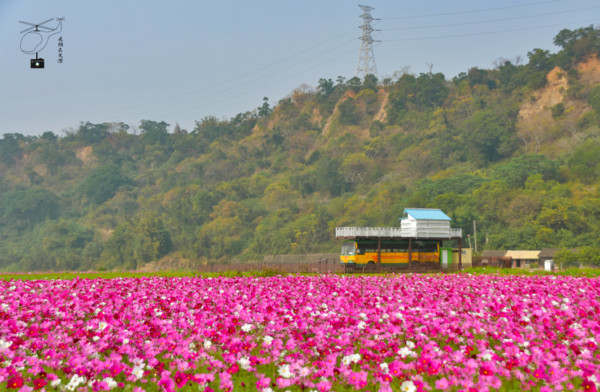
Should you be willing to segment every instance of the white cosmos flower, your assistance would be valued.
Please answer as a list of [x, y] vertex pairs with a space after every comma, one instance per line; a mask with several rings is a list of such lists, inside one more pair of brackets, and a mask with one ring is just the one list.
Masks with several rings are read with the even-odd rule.
[[253, 329], [253, 325], [252, 324], [246, 323], [247, 324], [243, 324], [241, 328], [243, 332], [249, 332]]
[[287, 379], [292, 377], [293, 375], [290, 369], [290, 365], [288, 364], [283, 364], [278, 368], [278, 372], [280, 376]]
[[241, 357], [238, 361], [239, 365], [245, 370], [249, 370], [250, 368], [250, 362], [248, 357]]
[[143, 370], [144, 365], [138, 366], [140, 365], [137, 365], [133, 367], [132, 371], [132, 375], [138, 380], [142, 378], [144, 373]]
[[114, 379], [110, 377], [107, 377], [102, 380], [107, 383], [110, 390], [118, 386], [118, 384]]
[[380, 364], [380, 368], [383, 374], [388, 374], [389, 372], [389, 366], [386, 362]]
[[2, 339], [0, 339], [0, 349], [5, 349], [10, 347], [13, 343], [12, 341], [5, 341]]
[[404, 381], [401, 385], [400, 390], [403, 392], [416, 392], [416, 388], [415, 384], [411, 381]]

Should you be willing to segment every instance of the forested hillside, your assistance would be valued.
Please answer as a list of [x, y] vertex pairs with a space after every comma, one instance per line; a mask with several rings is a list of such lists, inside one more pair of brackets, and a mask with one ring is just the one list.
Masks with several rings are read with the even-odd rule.
[[191, 131], [160, 121], [142, 120], [135, 130], [122, 123], [84, 124], [62, 136], [40, 130], [40, 137], [6, 134], [0, 141], [0, 270], [40, 270], [135, 269], [160, 259], [218, 262], [262, 259], [263, 255], [336, 251], [340, 245], [334, 238], [334, 226], [395, 226], [405, 207], [436, 207], [448, 213], [465, 236], [473, 232], [472, 220], [477, 220], [478, 249], [579, 248], [594, 262], [600, 262], [600, 30], [592, 27], [561, 31], [555, 38], [557, 53], [533, 48], [525, 62], [500, 60], [494, 69], [473, 68], [450, 80], [440, 73], [419, 74], [399, 73], [396, 77], [377, 81], [376, 77], [320, 79], [316, 88], [301, 87], [274, 105], [266, 98], [257, 109], [228, 119], [202, 118]]

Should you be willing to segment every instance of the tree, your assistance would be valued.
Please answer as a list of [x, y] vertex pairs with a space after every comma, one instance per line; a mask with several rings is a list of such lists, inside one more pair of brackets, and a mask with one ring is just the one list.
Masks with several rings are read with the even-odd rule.
[[9, 167], [15, 163], [15, 159], [21, 155], [22, 149], [19, 144], [17, 136], [13, 134], [8, 133], [3, 135], [3, 137], [0, 141], [0, 160]]
[[365, 155], [364, 153], [355, 153], [347, 156], [344, 160], [341, 167], [341, 172], [343, 173], [344, 177], [347, 182], [352, 183], [358, 184], [368, 182], [370, 173], [370, 168], [371, 164], [369, 159]]
[[110, 268], [119, 267], [124, 267], [130, 269], [134, 269], [138, 268], [146, 263], [157, 260], [171, 251], [172, 247], [171, 237], [162, 220], [156, 212], [148, 212], [136, 220], [118, 225], [104, 245], [104, 251], [102, 257], [105, 261], [104, 267]]
[[482, 162], [493, 162], [505, 157], [510, 156], [517, 148], [518, 144], [515, 137], [514, 114], [507, 114], [491, 109], [476, 112], [475, 114], [465, 121], [466, 131], [464, 135], [465, 139], [464, 141], [466, 146], [470, 147], [471, 152]]
[[168, 230], [157, 212], [151, 211], [153, 212], [148, 212], [141, 216], [136, 231], [139, 235], [144, 236], [148, 241], [153, 250], [153, 259], [155, 260], [160, 258], [170, 252], [172, 248], [172, 242], [170, 234]]
[[558, 163], [549, 159], [546, 155], [536, 154], [524, 154], [513, 158], [508, 162], [496, 167], [492, 173], [493, 178], [506, 182], [509, 187], [514, 188], [523, 188], [528, 177], [532, 175], [541, 174], [544, 181], [559, 179], [559, 167]]
[[354, 98], [349, 97], [337, 106], [340, 113], [340, 123], [350, 125], [355, 125], [359, 123], [362, 119], [362, 115], [356, 103]]
[[572, 174], [583, 182], [590, 184], [600, 177], [600, 142], [593, 140], [585, 142], [577, 148], [573, 152], [568, 160], [568, 166]]
[[593, 53], [600, 54], [600, 30], [596, 29], [592, 24], [591, 26], [580, 28], [575, 30], [563, 29], [554, 37], [554, 44], [563, 48], [563, 58], [570, 60], [570, 64], [563, 64], [568, 65], [574, 64], [581, 60], [586, 55]]
[[119, 167], [113, 164], [109, 165], [100, 167], [92, 172], [80, 185], [80, 189], [85, 196], [93, 203], [97, 204], [101, 204], [114, 196], [120, 186], [129, 183], [129, 179], [121, 174]]
[[368, 74], [364, 76], [363, 85], [363, 89], [369, 89], [375, 91], [377, 91], [378, 87], [378, 80], [376, 76], [372, 74]]
[[46, 165], [50, 174], [54, 175], [57, 174], [59, 167], [72, 163], [79, 162], [76, 157], [73, 151], [68, 149], [61, 151], [58, 146], [51, 144], [44, 144], [36, 151], [39, 162]]
[[80, 225], [73, 221], [69, 221], [62, 219], [58, 222], [50, 225], [44, 230], [44, 235], [42, 241], [42, 250], [46, 258], [50, 260], [50, 265], [53, 269], [65, 271], [80, 269], [82, 267], [87, 267], [91, 266], [83, 261], [83, 251], [87, 244], [93, 240], [93, 231]]
[[76, 138], [82, 141], [84, 144], [89, 145], [99, 142], [105, 139], [109, 134], [109, 124], [105, 123], [101, 124], [93, 124], [89, 122], [81, 123], [79, 128], [76, 134]]
[[258, 108], [258, 115], [263, 118], [268, 117], [272, 111], [268, 101], [268, 97], [264, 97], [262, 106]]
[[169, 124], [163, 121], [157, 122], [149, 120], [141, 120], [141, 124], [140, 126], [142, 137], [141, 139], [144, 145], [158, 145], [162, 146], [166, 148], [169, 146], [169, 134], [167, 128]]
[[326, 79], [320, 78], [318, 84], [318, 92], [319, 96], [329, 96], [334, 90], [334, 83], [332, 79]]
[[58, 217], [60, 212], [59, 207], [59, 199], [55, 194], [47, 190], [39, 188], [29, 188], [31, 189], [12, 191], [5, 195], [4, 200], [4, 217], [8, 225], [19, 229], [23, 229], [27, 227], [33, 227], [34, 225], [47, 219], [54, 219]]
[[588, 103], [593, 110], [599, 115], [600, 115], [600, 86], [595, 86], [591, 91], [588, 97]]

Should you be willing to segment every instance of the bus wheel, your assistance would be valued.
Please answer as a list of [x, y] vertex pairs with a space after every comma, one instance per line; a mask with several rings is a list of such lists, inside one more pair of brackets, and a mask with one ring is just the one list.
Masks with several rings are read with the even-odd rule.
[[367, 263], [371, 265], [374, 264], [376, 263], [373, 261], [370, 261]]

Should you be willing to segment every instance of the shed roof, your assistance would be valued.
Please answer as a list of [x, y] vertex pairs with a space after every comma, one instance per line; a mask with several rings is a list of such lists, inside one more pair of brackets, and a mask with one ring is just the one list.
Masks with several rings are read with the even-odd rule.
[[507, 251], [505, 256], [507, 257], [511, 257], [512, 259], [527, 260], [537, 260], [539, 257], [540, 251], [538, 250], [510, 250], [508, 251]]
[[404, 213], [418, 220], [445, 220], [449, 221], [452, 219], [439, 209], [415, 208], [405, 208]]

